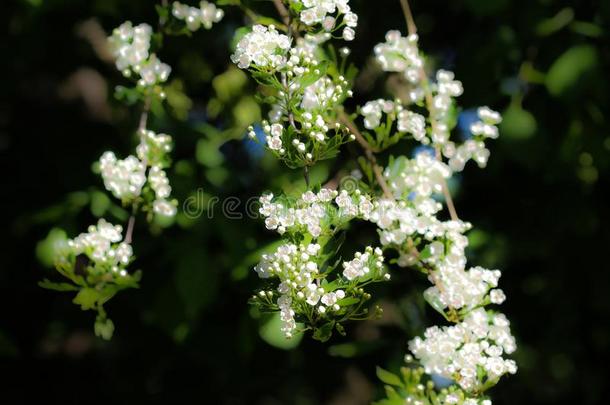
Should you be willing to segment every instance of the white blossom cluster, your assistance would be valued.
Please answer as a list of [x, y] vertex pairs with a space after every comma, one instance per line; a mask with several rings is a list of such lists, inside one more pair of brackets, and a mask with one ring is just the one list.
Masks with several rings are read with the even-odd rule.
[[444, 182], [452, 176], [452, 171], [446, 164], [427, 153], [418, 153], [414, 159], [408, 159], [404, 157], [400, 157], [396, 159], [392, 167], [386, 168], [384, 174], [396, 198], [412, 196], [413, 193], [418, 196], [425, 197], [442, 193]]
[[166, 134], [158, 134], [149, 130], [141, 130], [140, 135], [140, 142], [136, 149], [137, 156], [130, 155], [122, 160], [118, 159], [113, 152], [108, 151], [103, 154], [99, 162], [101, 175], [105, 186], [116, 198], [120, 199], [125, 203], [132, 203], [142, 195], [143, 188], [147, 182], [154, 194], [152, 209], [156, 214], [167, 217], [175, 217], [177, 210], [175, 204], [168, 199], [171, 193], [171, 186], [163, 168], [166, 163], [167, 155], [172, 149], [172, 138]]
[[112, 193], [115, 197], [124, 201], [130, 201], [140, 196], [143, 187], [146, 181], [146, 165], [136, 157], [131, 155], [122, 160], [117, 158], [113, 152], [107, 151], [101, 157], [99, 162], [101, 175], [103, 179], [106, 189]]
[[119, 225], [113, 225], [101, 218], [97, 224], [89, 226], [87, 233], [83, 233], [71, 240], [68, 240], [64, 254], [75, 257], [84, 253], [93, 263], [95, 270], [104, 272], [108, 271], [121, 276], [126, 276], [127, 272], [124, 268], [131, 262], [133, 253], [130, 244], [122, 241], [122, 227]]
[[177, 211], [176, 206], [168, 200], [171, 192], [171, 186], [169, 185], [169, 181], [165, 172], [160, 166], [155, 165], [150, 168], [148, 175], [148, 182], [155, 194], [155, 198], [153, 202], [153, 211], [157, 214], [167, 217], [172, 217], [176, 215]]
[[224, 15], [224, 11], [216, 6], [215, 4], [205, 1], [201, 1], [198, 7], [192, 7], [175, 1], [172, 6], [172, 15], [177, 19], [185, 21], [187, 28], [191, 31], [197, 31], [202, 26], [206, 29], [210, 29], [214, 23], [220, 22]]
[[[304, 245], [286, 244], [279, 247], [274, 254], [264, 255], [255, 270], [261, 278], [277, 277], [280, 281], [277, 291], [281, 294], [276, 303], [280, 309], [280, 317], [283, 324], [281, 330], [287, 337], [291, 337], [296, 327], [296, 323], [294, 319], [295, 311], [292, 306], [293, 300], [299, 300], [300, 304], [304, 302], [311, 306], [316, 306], [324, 294], [324, 290], [316, 281], [318, 273], [318, 265], [316, 261], [316, 256], [320, 250], [320, 245], [314, 244]], [[321, 312], [325, 311], [326, 307], [320, 306], [323, 310], [317, 309]]]
[[[318, 256], [322, 247], [318, 244], [297, 245], [289, 243], [279, 246], [273, 254], [264, 254], [255, 269], [259, 277], [264, 279], [277, 278], [279, 282], [276, 290], [279, 295], [276, 304], [279, 309], [282, 323], [281, 330], [287, 338], [292, 337], [297, 327], [295, 316], [304, 313], [311, 314], [311, 308], [317, 318], [334, 315], [333, 314], [342, 310], [342, 300], [347, 297], [348, 293], [345, 289], [339, 288], [328, 289], [330, 284], [320, 282], [327, 276], [319, 271]], [[357, 252], [353, 260], [343, 264], [344, 268], [343, 275], [352, 285], [346, 284], [347, 288], [356, 286], [359, 279], [364, 280], [379, 279], [388, 280], [389, 276], [383, 267], [383, 255], [380, 249], [374, 249], [368, 246], [364, 253]], [[261, 291], [258, 296], [264, 300], [271, 300], [276, 294], [272, 291]], [[364, 294], [360, 288], [356, 293]]]
[[289, 37], [278, 32], [272, 24], [268, 27], [261, 25], [254, 25], [251, 32], [243, 36], [236, 46], [235, 53], [231, 55], [231, 60], [242, 69], [246, 69], [252, 66], [259, 69], [265, 69], [274, 70], [283, 67], [287, 61], [287, 55], [291, 45], [291, 41]]
[[456, 148], [449, 144], [450, 149], [445, 148], [444, 155], [449, 158], [449, 164], [454, 171], [462, 171], [467, 162], [472, 159], [477, 163], [479, 167], [484, 168], [489, 160], [490, 151], [485, 147], [484, 140], [488, 138], [493, 139], [498, 138], [499, 134], [497, 126], [502, 120], [499, 113], [486, 107], [479, 107], [478, 114], [480, 120], [472, 124], [470, 128], [473, 138], [466, 141]]
[[153, 131], [149, 130], [143, 130], [140, 135], [140, 142], [136, 148], [136, 152], [138, 157], [142, 162], [146, 162], [147, 165], [163, 165], [166, 156], [172, 149], [172, 139], [169, 135], [161, 133], [157, 134]]
[[[510, 333], [509, 322], [503, 314], [486, 312], [482, 307], [469, 313], [462, 322], [452, 326], [439, 328], [435, 326], [427, 329], [423, 339], [418, 337], [409, 342], [409, 348], [422, 363], [427, 373], [434, 373], [455, 380], [465, 391], [474, 391], [482, 387], [486, 381], [496, 381], [503, 375], [508, 373], [512, 374], [516, 373], [517, 367], [513, 360], [503, 358], [502, 354], [511, 354], [517, 349], [514, 337]], [[480, 376], [479, 369], [484, 370], [484, 375]]]
[[[351, 90], [346, 90], [348, 85], [347, 81], [343, 77], [339, 77], [339, 83], [336, 83], [328, 77], [322, 77], [311, 85], [305, 88], [301, 104], [302, 108], [308, 111], [314, 111], [327, 110], [338, 104], [345, 96], [352, 96]], [[317, 127], [322, 128], [327, 124], [320, 124], [319, 121]]]
[[[343, 275], [347, 280], [352, 281], [356, 279], [369, 276], [371, 272], [380, 271], [383, 267], [383, 263], [384, 259], [382, 250], [378, 248], [367, 247], [364, 253], [357, 252], [353, 260], [347, 262], [343, 262]], [[389, 279], [389, 274], [388, 273], [384, 274], [385, 279]]]
[[273, 201], [273, 194], [266, 194], [259, 198], [261, 206], [259, 211], [265, 218], [265, 226], [270, 230], [276, 230], [281, 234], [288, 232], [306, 232], [315, 238], [329, 231], [333, 228], [341, 225], [356, 217], [368, 219], [373, 209], [373, 205], [369, 196], [363, 194], [358, 190], [350, 194], [344, 190], [339, 193], [337, 191], [323, 188], [317, 194], [310, 191], [305, 192], [297, 201]]
[[421, 79], [421, 73], [423, 66], [423, 60], [420, 55], [418, 47], [418, 35], [410, 35], [407, 37], [402, 37], [400, 32], [396, 30], [392, 30], [387, 32], [385, 37], [386, 41], [375, 46], [374, 50], [377, 60], [384, 71], [395, 72], [402, 72], [407, 80], [414, 84], [418, 84]]
[[[460, 144], [450, 140], [451, 122], [455, 113], [455, 99], [463, 93], [462, 83], [456, 79], [453, 72], [441, 69], [436, 72], [435, 81], [429, 85], [432, 92], [432, 100], [428, 117], [430, 129], [426, 130], [426, 119], [420, 114], [394, 106], [399, 111], [398, 122], [398, 131], [411, 133], [415, 139], [425, 145], [431, 144], [439, 150], [444, 158], [446, 158], [451, 169], [456, 172], [462, 171], [469, 160], [473, 160], [481, 167], [485, 167], [490, 154], [484, 143], [485, 139], [495, 139], [499, 136], [497, 126], [501, 121], [500, 114], [484, 106], [479, 109], [479, 121], [473, 124], [470, 129], [473, 137]], [[409, 96], [411, 103], [424, 99], [424, 88], [423, 81], [427, 80], [423, 68], [423, 61], [417, 45], [417, 36], [402, 37], [399, 31], [389, 31], [386, 35], [386, 42], [376, 45], [375, 51], [378, 62], [385, 71], [402, 72], [414, 87], [410, 91]], [[376, 129], [381, 123], [381, 116], [378, 108], [370, 111], [365, 117], [365, 126], [370, 129]], [[391, 109], [389, 104], [385, 107], [386, 111]]]
[[298, 0], [294, 2], [302, 6], [299, 17], [301, 22], [307, 26], [311, 26], [320, 23], [325, 32], [333, 32], [343, 26], [342, 35], [343, 39], [347, 41], [352, 41], [355, 37], [355, 29], [359, 20], [357, 14], [353, 13], [349, 5], [349, 0]]
[[[327, 74], [328, 62], [320, 60], [320, 45], [332, 37], [329, 33], [310, 34], [297, 38], [294, 46], [291, 38], [281, 33], [272, 25], [268, 26], [255, 25], [251, 31], [241, 38], [231, 59], [242, 69], [250, 69], [259, 81], [273, 88], [275, 95], [268, 102], [271, 106], [269, 121], [263, 121], [262, 126], [267, 138], [267, 147], [279, 158], [296, 166], [311, 165], [329, 150], [355, 138], [347, 128], [338, 123], [334, 116], [336, 108], [348, 97], [352, 96], [348, 81], [340, 74]], [[255, 131], [251, 127], [247, 133], [252, 139], [256, 139]]]
[[383, 114], [389, 115], [391, 114], [395, 117], [402, 109], [402, 105], [389, 100], [377, 99], [366, 103], [360, 110], [360, 114], [364, 117], [364, 126], [368, 129], [375, 129], [380, 126]]
[[140, 24], [134, 27], [130, 21], [127, 21], [114, 30], [109, 39], [110, 48], [115, 58], [115, 63], [118, 70], [122, 72], [125, 77], [131, 77], [134, 73], [140, 76], [138, 84], [142, 86], [149, 86], [164, 82], [168, 79], [171, 70], [170, 66], [160, 61], [155, 54], [150, 54], [150, 46], [152, 31], [151, 26], [145, 23]]
[[[400, 100], [390, 101], [392, 100], [378, 99], [366, 103], [360, 110], [360, 114], [363, 116], [365, 128], [377, 131], [383, 128], [387, 131], [387, 126], [396, 121], [396, 128], [399, 133], [410, 133], [414, 139], [424, 144], [428, 144], [429, 140], [426, 135], [426, 121], [425, 117], [417, 113], [404, 109]], [[382, 119], [385, 113], [386, 119]]]

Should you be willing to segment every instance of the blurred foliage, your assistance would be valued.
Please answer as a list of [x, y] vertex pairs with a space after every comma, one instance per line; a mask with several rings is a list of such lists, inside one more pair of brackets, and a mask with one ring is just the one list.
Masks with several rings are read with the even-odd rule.
[[[30, 403], [40, 399], [71, 403], [358, 404], [381, 398], [383, 386], [376, 377], [376, 365], [397, 372], [409, 338], [440, 318], [424, 305], [421, 292], [427, 282], [414, 273], [394, 271], [393, 282], [384, 287], [384, 319], [348, 327], [347, 338], [336, 336], [324, 345], [307, 339], [286, 342], [273, 333], [275, 321], [252, 310], [246, 302], [258, 282], [251, 267], [274, 238], [259, 221], [247, 218], [245, 202], [265, 190], [302, 190], [302, 174], [286, 170], [252, 142], [244, 140], [245, 128], [264, 115], [253, 97], [257, 87], [228, 61], [234, 31], [245, 23], [240, 10], [228, 7], [224, 21], [212, 30], [166, 40], [161, 58], [174, 68], [165, 106], [156, 105], [151, 127], [173, 135], [176, 143], [170, 178], [177, 198], [197, 216], [180, 214], [172, 228], [153, 227], [154, 238], [143, 223], [135, 231], [136, 267], [144, 270], [140, 289], [116, 297], [109, 306], [117, 331], [111, 343], [95, 339], [88, 314], [75, 309], [68, 297], [38, 288], [35, 282], [49, 275], [49, 259], [57, 240], [76, 235], [102, 215], [122, 223], [128, 214], [105, 195], [100, 179], [89, 168], [107, 148], [123, 154], [133, 146], [138, 110], [112, 100], [113, 88], [124, 83], [103, 52], [104, 34], [125, 20], [155, 22], [157, 14], [148, 0], [8, 0], [1, 15], [3, 55], [0, 106], [0, 162], [3, 174], [2, 259], [0, 274], [0, 370], [4, 376], [0, 398], [1, 404]], [[493, 394], [496, 404], [602, 404], [608, 396], [607, 371], [610, 349], [610, 275], [603, 255], [610, 242], [607, 190], [610, 186], [610, 87], [606, 78], [610, 69], [610, 1], [432, 0], [412, 1], [422, 45], [438, 66], [453, 69], [466, 88], [460, 103], [469, 108], [485, 103], [504, 112], [501, 139], [494, 145], [488, 170], [469, 168], [453, 187], [460, 216], [476, 225], [469, 254], [477, 264], [505, 270], [501, 283], [509, 298], [504, 307], [519, 342], [519, 373], [498, 385]], [[363, 68], [357, 82], [355, 102], [395, 94], [371, 59], [372, 49], [389, 28], [404, 28], [398, 1], [351, 0], [361, 18], [351, 59]], [[310, 175], [315, 184], [334, 176], [334, 163], [324, 161]], [[350, 230], [354, 243], [364, 244], [376, 237], [372, 228], [363, 225]], [[242, 203], [232, 208], [232, 219], [222, 214], [232, 196]], [[269, 2], [250, 2], [272, 14]], [[353, 159], [351, 147], [344, 148], [341, 159]]]

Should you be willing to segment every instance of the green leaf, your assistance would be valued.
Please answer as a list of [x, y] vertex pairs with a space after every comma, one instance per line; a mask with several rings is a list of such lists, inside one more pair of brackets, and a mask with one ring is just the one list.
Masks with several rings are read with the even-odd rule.
[[554, 16], [550, 18], [542, 20], [536, 27], [536, 33], [541, 36], [547, 36], [552, 34], [560, 30], [569, 24], [573, 20], [574, 16], [574, 12], [572, 8], [567, 7], [561, 10]]
[[282, 322], [279, 313], [275, 312], [259, 329], [259, 334], [265, 342], [274, 347], [285, 350], [291, 350], [298, 346], [302, 339], [303, 335], [299, 334], [289, 339], [286, 338], [281, 330]]
[[430, 290], [425, 290], [423, 296], [424, 294], [424, 298], [428, 304], [444, 317], [446, 318], [447, 317], [445, 313], [445, 307], [438, 296], [438, 295], [430, 293]]
[[85, 287], [80, 290], [76, 296], [73, 301], [75, 304], [80, 305], [82, 310], [95, 309], [98, 301], [102, 298], [102, 294], [97, 290], [89, 287]]
[[377, 367], [376, 370], [377, 377], [383, 382], [390, 385], [401, 387], [403, 387], [403, 384], [400, 378], [396, 375], [380, 367]]
[[94, 329], [95, 335], [105, 340], [109, 340], [112, 338], [113, 334], [115, 328], [113, 322], [109, 319], [104, 317], [98, 316], [94, 325]]
[[104, 193], [100, 191], [93, 191], [91, 194], [91, 213], [96, 217], [102, 217], [110, 207], [111, 201], [109, 197]]
[[560, 96], [578, 88], [585, 78], [586, 75], [590, 73], [597, 67], [599, 58], [596, 48], [591, 45], [579, 45], [569, 49], [558, 58], [553, 64], [549, 70], [546, 79], [546, 86], [550, 93], [555, 96]]
[[337, 301], [337, 304], [341, 306], [341, 307], [354, 305], [360, 302], [360, 298], [354, 297], [347, 297]]
[[46, 267], [52, 267], [58, 252], [61, 247], [67, 240], [67, 235], [62, 229], [56, 228], [52, 228], [44, 240], [40, 241], [36, 246], [36, 255], [39, 261]]
[[63, 282], [52, 282], [48, 279], [44, 279], [38, 283], [39, 286], [46, 289], [57, 291], [78, 291], [79, 287], [72, 284], [67, 283]]
[[324, 61], [317, 66], [314, 70], [307, 74], [302, 77], [300, 81], [302, 88], [308, 87], [314, 83], [326, 74], [329, 65], [328, 61]]
[[506, 138], [519, 139], [526, 139], [531, 137], [536, 133], [537, 127], [537, 123], [535, 117], [530, 112], [525, 110], [520, 105], [513, 103], [502, 113], [503, 119], [499, 128], [501, 136]]
[[321, 326], [321, 327], [315, 329], [313, 334], [313, 338], [318, 341], [325, 342], [329, 340], [332, 335], [332, 332], [334, 328], [335, 322], [333, 321], [329, 321]]

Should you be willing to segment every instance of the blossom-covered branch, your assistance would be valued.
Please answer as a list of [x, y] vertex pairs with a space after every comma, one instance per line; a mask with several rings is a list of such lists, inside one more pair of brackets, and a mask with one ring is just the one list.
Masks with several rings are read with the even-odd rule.
[[[94, 330], [97, 336], [110, 340], [114, 331], [114, 324], [107, 316], [104, 306], [116, 293], [127, 288], [137, 288], [141, 275], [140, 271], [130, 273], [128, 268], [134, 259], [132, 245], [134, 229], [137, 215], [143, 212], [150, 223], [155, 217], [170, 218], [177, 214], [177, 201], [171, 198], [171, 187], [165, 170], [171, 165], [170, 155], [173, 141], [170, 135], [155, 132], [147, 127], [152, 101], [161, 101], [166, 97], [163, 87], [171, 72], [171, 67], [159, 59], [152, 40], [154, 28], [145, 23], [134, 25], [129, 20], [116, 28], [108, 39], [109, 49], [114, 57], [116, 67], [125, 78], [132, 80], [133, 87], [117, 86], [117, 98], [127, 97], [142, 102], [142, 109], [136, 132], [139, 142], [134, 152], [121, 160], [113, 151], [105, 151], [97, 164], [104, 186], [130, 213], [124, 238], [122, 225], [112, 225], [102, 218], [85, 233], [65, 242], [58, 250], [55, 260], [56, 270], [71, 283], [44, 281], [39, 284], [46, 288], [62, 291], [78, 291], [74, 301], [84, 310], [95, 310], [97, 314]], [[165, 3], [158, 9], [160, 14], [158, 35], [162, 36], [164, 32], [177, 32], [194, 31], [202, 26], [208, 29], [222, 18], [223, 12], [213, 4], [202, 1], [199, 8], [186, 6], [175, 1], [171, 7], [174, 20], [168, 21], [169, 7]], [[169, 22], [175, 31], [167, 31], [165, 25]]]

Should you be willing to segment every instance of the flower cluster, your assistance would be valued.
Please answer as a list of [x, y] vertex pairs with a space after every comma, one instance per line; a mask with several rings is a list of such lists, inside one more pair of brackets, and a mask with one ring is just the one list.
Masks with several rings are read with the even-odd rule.
[[509, 322], [503, 314], [487, 312], [480, 308], [469, 313], [461, 323], [452, 326], [440, 328], [435, 326], [427, 329], [423, 338], [417, 337], [409, 343], [409, 348], [413, 353], [423, 364], [427, 373], [434, 373], [455, 380], [465, 391], [475, 391], [481, 389], [487, 381], [495, 382], [503, 375], [508, 373], [512, 374], [516, 373], [517, 367], [515, 361], [501, 357], [504, 353], [511, 354], [517, 349], [514, 338], [510, 333]]
[[480, 107], [478, 111], [479, 120], [471, 125], [470, 130], [473, 137], [465, 141], [464, 144], [458, 146], [455, 150], [451, 149], [449, 153], [444, 153], [449, 159], [449, 165], [456, 171], [461, 171], [469, 160], [473, 160], [482, 168], [486, 166], [490, 154], [489, 150], [485, 147], [484, 140], [488, 138], [495, 139], [499, 136], [497, 125], [501, 122], [501, 118], [500, 114], [486, 107]]
[[[147, 129], [147, 121], [153, 101], [165, 99], [165, 94], [160, 84], [167, 80], [171, 70], [169, 66], [161, 62], [153, 52], [151, 42], [153, 35], [151, 26], [145, 23], [135, 26], [128, 21], [115, 28], [108, 40], [117, 68], [126, 78], [137, 74], [137, 84], [132, 88], [117, 86], [117, 99], [126, 98], [131, 102], [137, 100], [144, 103], [137, 133], [139, 142], [134, 153], [121, 160], [111, 151], [104, 152], [97, 165], [105, 187], [114, 197], [118, 198], [131, 214], [128, 220], [124, 240], [122, 234], [123, 226], [111, 224], [102, 219], [95, 225], [90, 226], [88, 232], [68, 241], [58, 249], [55, 265], [57, 272], [71, 282], [56, 282], [45, 280], [39, 283], [42, 287], [59, 291], [78, 291], [74, 301], [84, 310], [93, 310], [97, 312], [94, 328], [95, 334], [105, 339], [113, 337], [114, 325], [105, 313], [104, 304], [122, 289], [139, 287], [140, 271], [129, 273], [126, 267], [134, 260], [131, 244], [137, 216], [144, 212], [148, 221], [163, 226], [168, 224], [164, 217], [175, 217], [177, 202], [170, 199], [171, 187], [165, 170], [170, 164], [169, 154], [172, 149], [172, 139], [168, 134], [156, 133]], [[202, 1], [198, 10], [175, 2], [172, 9], [176, 18], [186, 20], [189, 29], [194, 29], [200, 24], [207, 28], [214, 22], [218, 22], [224, 13], [212, 4]], [[160, 16], [158, 37], [171, 32], [165, 24], [170, 7], [162, 5], [158, 10]]]
[[393, 30], [387, 32], [385, 37], [386, 41], [375, 46], [374, 50], [377, 60], [384, 71], [393, 72], [401, 72], [410, 83], [417, 84], [421, 79], [421, 73], [423, 66], [423, 60], [420, 55], [418, 47], [418, 37], [414, 34], [407, 37], [402, 37], [399, 31]]
[[[466, 253], [470, 224], [459, 220], [450, 198], [447, 180], [471, 159], [483, 168], [489, 157], [484, 141], [497, 138], [500, 115], [485, 106], [479, 109], [479, 120], [470, 127], [471, 137], [462, 143], [450, 138], [457, 121], [456, 98], [463, 94], [463, 86], [450, 71], [440, 70], [428, 78], [415, 34], [404, 37], [397, 31], [387, 32], [384, 42], [375, 47], [376, 59], [384, 71], [400, 73], [406, 80], [409, 92], [407, 102], [378, 98], [357, 109], [366, 130], [361, 132], [341, 106], [352, 93], [348, 86], [353, 79], [345, 68], [348, 51], [328, 52], [321, 47], [341, 28], [343, 39], [352, 40], [357, 21], [346, 0], [285, 0], [276, 5], [285, 25], [256, 26], [240, 39], [232, 59], [240, 68], [249, 70], [256, 81], [265, 87], [264, 102], [270, 105], [269, 120], [261, 122], [268, 149], [292, 168], [305, 167], [305, 178], [308, 183], [308, 168], [320, 160], [334, 157], [345, 140], [357, 137], [367, 160], [358, 160], [370, 183], [353, 191], [310, 190], [293, 199], [265, 194], [260, 199], [260, 213], [264, 216], [266, 229], [275, 230], [284, 238], [283, 244], [272, 253], [263, 256], [255, 271], [273, 286], [255, 295], [253, 301], [264, 309], [279, 313], [283, 332], [287, 337], [312, 328], [315, 337], [324, 341], [335, 327], [341, 333], [341, 322], [360, 318], [361, 305], [368, 296], [361, 287], [368, 282], [390, 279], [384, 265], [384, 250], [394, 249], [398, 254], [397, 265], [411, 267], [425, 273], [432, 284], [424, 293], [425, 298], [452, 326], [428, 328], [424, 338], [413, 339], [409, 347], [423, 367], [413, 379], [419, 381], [424, 371], [453, 379], [458, 384], [437, 393], [433, 384], [427, 390], [401, 382], [407, 403], [491, 404], [481, 393], [505, 374], [516, 372], [515, 362], [502, 358], [517, 348], [505, 316], [486, 310], [485, 305], [502, 303], [506, 297], [498, 287], [500, 271], [467, 266]], [[377, 226], [381, 245], [355, 254], [351, 260], [336, 260], [341, 248], [340, 232], [354, 219], [369, 221]], [[432, 152], [416, 154], [411, 160], [405, 156], [393, 157], [385, 170], [378, 166], [374, 153], [384, 151], [407, 136]], [[445, 199], [452, 219], [442, 220], [441, 193]], [[252, 139], [258, 138], [251, 126], [247, 132]], [[377, 195], [374, 180], [384, 196]]]
[[[353, 134], [336, 119], [337, 108], [352, 94], [349, 82], [340, 70], [329, 71], [329, 62], [322, 57], [323, 51], [320, 45], [331, 37], [328, 33], [308, 34], [293, 41], [289, 36], [279, 32], [275, 26], [255, 25], [252, 30], [241, 38], [231, 59], [242, 69], [249, 69], [258, 82], [268, 87], [268, 95], [265, 100], [271, 107], [268, 121], [263, 121], [262, 126], [267, 138], [266, 144], [270, 151], [290, 167], [312, 166], [318, 160], [327, 159], [335, 155], [342, 144], [353, 139]], [[252, 140], [257, 138], [251, 127], [248, 132]]]
[[[144, 205], [144, 208], [164, 217], [172, 217], [176, 215], [176, 202], [168, 200], [172, 189], [164, 169], [169, 163], [168, 153], [172, 150], [172, 140], [170, 136], [165, 134], [157, 134], [150, 130], [140, 130], [140, 142], [136, 149], [137, 156], [130, 155], [123, 160], [117, 159], [114, 153], [110, 151], [105, 152], [100, 159], [100, 172], [107, 190], [127, 205]], [[144, 193], [146, 183], [152, 191], [152, 195]]]
[[109, 191], [117, 198], [127, 202], [131, 202], [139, 196], [146, 181], [145, 171], [147, 166], [136, 157], [131, 155], [122, 160], [117, 158], [112, 151], [107, 151], [101, 157], [99, 162], [101, 175], [103, 179], [105, 187]]
[[446, 164], [427, 153], [418, 153], [414, 159], [408, 159], [403, 156], [398, 158], [385, 170], [384, 174], [396, 198], [412, 198], [416, 196], [425, 197], [429, 197], [434, 194], [438, 194], [442, 193], [444, 182], [452, 176], [452, 171]]
[[239, 68], [244, 69], [252, 67], [259, 69], [265, 69], [274, 70], [282, 67], [286, 64], [287, 60], [286, 56], [291, 46], [291, 41], [289, 37], [278, 32], [272, 24], [268, 27], [261, 25], [254, 25], [251, 32], [248, 32], [238, 43], [231, 59]]
[[349, 4], [349, 0], [297, 0], [293, 2], [301, 8], [299, 16], [301, 22], [309, 27], [320, 23], [324, 31], [329, 32], [333, 32], [339, 29], [343, 25], [342, 36], [345, 41], [352, 41], [355, 37], [355, 31], [358, 21], [358, 16], [352, 12]]
[[59, 291], [78, 291], [73, 301], [84, 310], [92, 309], [98, 312], [94, 328], [95, 334], [105, 339], [111, 339], [114, 329], [114, 325], [111, 320], [107, 318], [103, 305], [118, 292], [127, 288], [136, 288], [141, 277], [140, 271], [131, 274], [127, 271], [127, 267], [133, 260], [133, 252], [129, 241], [123, 239], [121, 225], [113, 225], [101, 218], [96, 225], [91, 225], [86, 233], [82, 233], [72, 240], [66, 240], [61, 243], [56, 252], [55, 263], [56, 270], [73, 284], [53, 282], [45, 279], [38, 284], [42, 287]]
[[155, 55], [150, 53], [152, 29], [150, 25], [143, 23], [134, 27], [131, 22], [127, 21], [114, 30], [109, 39], [111, 50], [116, 59], [115, 63], [118, 70], [122, 72], [125, 77], [131, 77], [134, 73], [140, 76], [138, 83], [141, 86], [150, 86], [164, 82], [168, 79], [171, 69], [167, 64], [161, 62]]
[[293, 200], [285, 198], [273, 199], [273, 194], [263, 195], [260, 199], [261, 206], [259, 212], [264, 216], [267, 229], [276, 230], [281, 234], [287, 233], [306, 233], [315, 238], [325, 235], [331, 235], [351, 220], [357, 217], [368, 219], [373, 209], [373, 205], [370, 197], [356, 190], [351, 194], [344, 190], [340, 194], [336, 191], [322, 188], [317, 194], [310, 191], [305, 192], [300, 198]]
[[202, 26], [206, 29], [210, 29], [214, 23], [220, 22], [224, 15], [224, 10], [217, 8], [215, 4], [205, 1], [201, 1], [199, 7], [192, 7], [175, 1], [172, 6], [172, 15], [177, 19], [185, 21], [187, 28], [191, 31], [197, 31]]
[[125, 277], [128, 275], [126, 267], [133, 259], [132, 247], [126, 242], [122, 242], [122, 226], [118, 225], [113, 225], [101, 218], [96, 225], [91, 225], [86, 233], [82, 233], [75, 238], [67, 241], [63, 249], [60, 249], [61, 255], [56, 259], [66, 262], [73, 260], [81, 255], [85, 255], [89, 261], [86, 267], [90, 270], [88, 274], [94, 274], [98, 276], [107, 274], [113, 277]]
[[[343, 262], [343, 276], [350, 281], [368, 276], [370, 273], [383, 268], [383, 254], [381, 248], [375, 248], [374, 250], [368, 246], [364, 253], [357, 252], [354, 259], [348, 262]], [[384, 274], [384, 278], [389, 279], [389, 274]]]
[[[278, 247], [274, 253], [264, 254], [255, 269], [261, 279], [278, 279], [278, 285], [272, 290], [263, 290], [253, 297], [253, 302], [264, 308], [279, 310], [282, 323], [281, 330], [288, 339], [297, 333], [297, 322], [305, 324], [307, 328], [314, 329], [314, 335], [321, 340], [326, 340], [332, 332], [332, 327], [353, 317], [365, 315], [367, 310], [360, 310], [363, 302], [370, 299], [370, 295], [364, 292], [361, 286], [368, 282], [386, 280], [390, 277], [384, 269], [382, 250], [367, 247], [364, 253], [357, 252], [353, 260], [343, 263], [343, 277], [339, 276], [333, 281], [329, 283], [328, 278], [331, 272], [322, 270], [327, 266], [323, 257], [322, 248], [319, 244], [297, 244], [289, 243]], [[331, 325], [330, 331], [322, 325]]]

